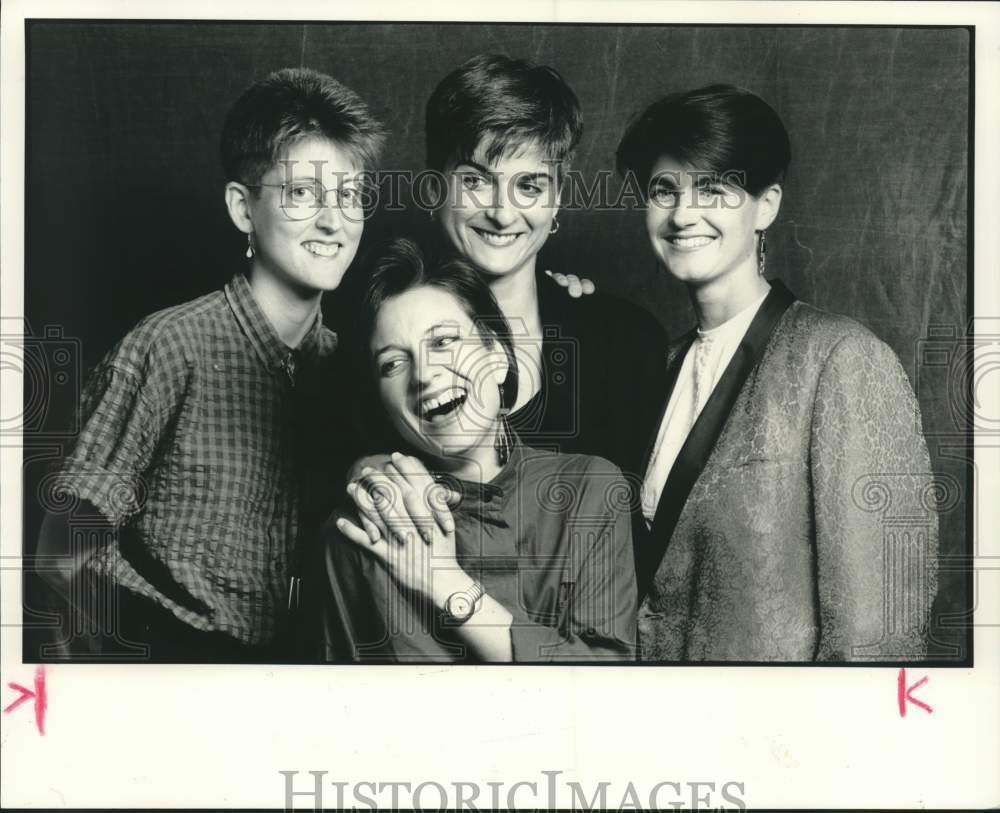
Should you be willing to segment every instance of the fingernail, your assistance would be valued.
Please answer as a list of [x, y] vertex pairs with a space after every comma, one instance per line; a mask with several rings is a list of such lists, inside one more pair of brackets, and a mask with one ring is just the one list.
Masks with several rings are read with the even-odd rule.
[[398, 461], [398, 460], [402, 459], [402, 454], [398, 452], [394, 452], [390, 455], [390, 459], [394, 461]]

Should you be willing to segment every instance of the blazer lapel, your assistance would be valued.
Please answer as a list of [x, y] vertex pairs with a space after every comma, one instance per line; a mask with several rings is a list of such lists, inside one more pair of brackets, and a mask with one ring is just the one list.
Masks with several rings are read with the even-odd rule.
[[[679, 453], [663, 488], [648, 540], [639, 557], [639, 578], [641, 595], [652, 582], [691, 490], [699, 477], [724, 427], [742, 387], [762, 357], [773, 330], [796, 297], [778, 280], [771, 280], [771, 290], [752, 321], [738, 348], [694, 425]], [[673, 390], [684, 356], [680, 353], [669, 376], [669, 391]], [[684, 348], [685, 354], [693, 339], [693, 335]]]
[[650, 464], [659, 431], [661, 425], [674, 389], [685, 357], [697, 335], [697, 331], [693, 329], [671, 344], [667, 351], [666, 364], [665, 388], [662, 397], [662, 406], [658, 418], [652, 427], [652, 432], [643, 457], [641, 461], [643, 467], [642, 472], [646, 471]]

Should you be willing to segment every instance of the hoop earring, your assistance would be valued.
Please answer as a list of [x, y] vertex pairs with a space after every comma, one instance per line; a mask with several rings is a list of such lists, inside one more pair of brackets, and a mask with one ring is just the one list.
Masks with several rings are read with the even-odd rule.
[[757, 231], [759, 235], [758, 254], [758, 272], [760, 276], [764, 276], [766, 265], [766, 230]]
[[509, 460], [513, 444], [512, 433], [507, 417], [509, 410], [504, 404], [504, 389], [502, 384], [498, 385], [500, 395], [501, 409], [498, 428], [496, 434], [494, 446], [497, 453], [498, 464], [503, 467]]
[[557, 216], [553, 216], [553, 223], [549, 233], [551, 235], [555, 234], [559, 231], [560, 225], [558, 221]]
[[254, 255], [253, 234], [252, 232], [247, 234], [247, 248], [244, 256], [248, 259], [252, 259]]

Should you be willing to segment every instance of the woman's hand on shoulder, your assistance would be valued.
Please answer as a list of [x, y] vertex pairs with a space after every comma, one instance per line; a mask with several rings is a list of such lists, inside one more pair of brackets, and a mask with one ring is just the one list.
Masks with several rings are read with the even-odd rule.
[[[390, 454], [382, 453], [363, 457], [355, 461], [349, 469], [347, 479], [349, 484], [357, 483], [364, 478], [366, 469], [382, 473], [394, 478], [410, 478], [414, 489], [418, 488], [425, 498], [427, 503], [441, 530], [446, 532], [453, 528], [453, 521], [449, 507], [458, 502], [459, 496], [446, 487], [435, 482], [421, 462], [415, 458], [397, 453]], [[377, 527], [377, 514], [373, 511], [368, 513], [360, 512], [360, 517], [370, 535], [370, 542], [375, 542], [383, 533], [372, 537], [372, 529]]]
[[349, 483], [358, 480], [361, 476], [362, 470], [366, 468], [381, 470], [391, 461], [390, 454], [380, 453], [378, 454], [364, 456], [356, 460], [350, 467], [347, 474], [347, 480]]
[[458, 570], [454, 522], [447, 504], [448, 490], [436, 483], [419, 460], [394, 453], [382, 471], [364, 466], [358, 480], [348, 485], [348, 493], [356, 505], [363, 528], [344, 517], [337, 519], [337, 526], [347, 539], [364, 547], [383, 560], [394, 577], [405, 587], [416, 591], [434, 600], [434, 569], [453, 574]]
[[594, 283], [589, 279], [585, 278], [581, 278], [574, 274], [564, 274], [545, 269], [545, 274], [552, 278], [559, 285], [567, 289], [568, 294], [573, 298], [578, 298], [595, 293], [596, 287]]

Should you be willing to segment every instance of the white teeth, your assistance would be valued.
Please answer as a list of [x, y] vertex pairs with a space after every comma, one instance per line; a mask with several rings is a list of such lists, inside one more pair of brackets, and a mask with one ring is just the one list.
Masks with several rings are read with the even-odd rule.
[[436, 409], [442, 406], [460, 398], [465, 397], [465, 391], [457, 387], [449, 389], [437, 396], [424, 400], [420, 405], [420, 413], [425, 414], [431, 410]]
[[706, 236], [682, 237], [673, 236], [668, 238], [671, 243], [682, 248], [698, 248], [710, 244], [714, 238]]
[[486, 242], [492, 245], [499, 246], [507, 246], [514, 242], [519, 236], [519, 234], [498, 234], [476, 229], [476, 233]]
[[303, 244], [308, 251], [316, 256], [325, 257], [332, 257], [336, 256], [340, 248], [339, 244], [327, 244], [316, 242], [308, 242]]

